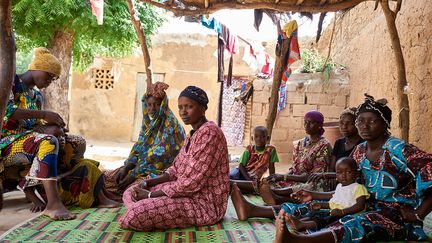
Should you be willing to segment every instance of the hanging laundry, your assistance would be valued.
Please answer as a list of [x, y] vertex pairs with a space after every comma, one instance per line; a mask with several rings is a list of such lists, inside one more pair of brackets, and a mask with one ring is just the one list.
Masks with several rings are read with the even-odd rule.
[[92, 14], [96, 17], [98, 25], [102, 25], [103, 23], [104, 1], [102, 0], [90, 0], [92, 10]]
[[[240, 93], [239, 95], [235, 97], [235, 101], [242, 101], [245, 106], [247, 104], [250, 97], [252, 96], [253, 92], [253, 81], [249, 81], [249, 82], [242, 84], [240, 89]], [[234, 91], [238, 91], [238, 89], [234, 89]]]
[[212, 17], [208, 18], [208, 19], [204, 17], [204, 14], [201, 19], [201, 24], [206, 27], [213, 30], [217, 33], [221, 33], [222, 29], [222, 25], [219, 21]]
[[286, 36], [290, 40], [290, 44], [287, 63], [284, 69], [282, 76], [282, 81], [279, 89], [279, 93], [278, 108], [277, 106], [278, 113], [286, 107], [286, 99], [287, 101], [286, 92], [286, 84], [292, 72], [291, 68], [291, 64], [296, 61], [300, 60], [300, 50], [298, 42], [297, 33], [298, 28], [297, 24], [298, 23], [294, 20], [285, 25], [283, 29]]

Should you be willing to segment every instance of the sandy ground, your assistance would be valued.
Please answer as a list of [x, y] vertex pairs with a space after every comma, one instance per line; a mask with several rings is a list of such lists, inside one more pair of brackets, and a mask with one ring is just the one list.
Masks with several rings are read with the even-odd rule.
[[[111, 170], [120, 167], [128, 156], [128, 155], [133, 144], [132, 142], [115, 142], [93, 141], [87, 141], [87, 148], [85, 156], [87, 158], [96, 160], [101, 163], [100, 168], [103, 170]], [[19, 191], [12, 192], [4, 193], [4, 205], [3, 209], [0, 213], [0, 235], [1, 235], [16, 225], [21, 223], [38, 215], [37, 213], [31, 213], [29, 210], [30, 204], [26, 199], [23, 192]], [[243, 152], [243, 148], [239, 147], [234, 148], [230, 148], [229, 151], [232, 159], [239, 158], [241, 153]], [[277, 164], [276, 171], [281, 173], [287, 171], [290, 165], [286, 164]], [[231, 166], [235, 166], [235, 163], [231, 163]]]

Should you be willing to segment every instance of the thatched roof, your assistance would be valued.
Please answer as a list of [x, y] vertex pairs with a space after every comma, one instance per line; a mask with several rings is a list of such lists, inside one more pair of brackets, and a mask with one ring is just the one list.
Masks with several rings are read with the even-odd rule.
[[311, 13], [328, 12], [334, 12], [351, 8], [362, 2], [369, 1], [373, 1], [377, 2], [380, 0], [227, 0], [167, 0], [163, 1], [151, 0], [141, 0], [142, 2], [151, 4], [158, 7], [165, 9], [172, 12], [178, 16], [196, 15], [209, 14], [224, 9], [268, 9], [282, 12], [286, 12], [290, 11], [295, 12], [307, 12]]

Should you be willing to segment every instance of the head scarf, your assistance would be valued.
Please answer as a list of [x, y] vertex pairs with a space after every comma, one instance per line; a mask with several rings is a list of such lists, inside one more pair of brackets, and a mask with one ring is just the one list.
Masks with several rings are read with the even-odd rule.
[[385, 122], [387, 129], [389, 129], [391, 121], [392, 113], [391, 109], [387, 106], [387, 101], [386, 99], [382, 99], [375, 101], [373, 96], [371, 96], [366, 93], [365, 94], [365, 102], [358, 107], [357, 110], [357, 116], [362, 113], [367, 112], [371, 112], [375, 114], [379, 117]]
[[148, 114], [147, 103], [144, 95], [142, 100], [143, 120], [138, 140], [134, 145], [130, 153], [129, 157], [124, 164], [133, 163], [137, 164], [137, 166], [131, 173], [132, 176], [136, 177], [154, 177], [160, 174], [171, 165], [174, 159], [179, 152], [185, 138], [185, 132], [182, 126], [169, 108], [167, 95], [165, 95], [162, 101], [160, 108], [155, 117], [152, 120]]
[[348, 108], [342, 111], [340, 115], [340, 119], [341, 118], [346, 115], [352, 115], [350, 116], [354, 117], [354, 119], [357, 117], [356, 112], [357, 112], [357, 108], [355, 107], [352, 107]]
[[166, 94], [164, 90], [168, 89], [169, 85], [165, 83], [159, 82], [157, 82], [151, 85], [150, 86], [145, 94], [145, 98], [152, 97], [158, 98], [161, 99], [165, 99], [163, 98], [167, 95]]
[[[306, 113], [304, 117], [305, 119], [307, 118], [312, 120], [316, 122], [322, 126], [324, 122], [324, 117], [322, 113], [318, 111], [310, 111]], [[322, 127], [320, 130], [320, 135], [322, 135], [323, 134], [325, 130]]]
[[36, 48], [35, 51], [33, 60], [29, 65], [28, 70], [34, 70], [47, 72], [51, 74], [56, 75], [56, 77], [60, 76], [61, 70], [61, 65], [59, 61], [48, 49], [44, 48]]
[[191, 99], [195, 101], [202, 106], [207, 110], [207, 105], [209, 101], [206, 92], [200, 88], [195, 86], [188, 86], [181, 92], [179, 98], [182, 97], [186, 97]]

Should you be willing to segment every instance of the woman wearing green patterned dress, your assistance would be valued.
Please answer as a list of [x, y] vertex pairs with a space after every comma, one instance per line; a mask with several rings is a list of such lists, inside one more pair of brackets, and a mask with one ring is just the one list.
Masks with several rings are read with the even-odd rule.
[[166, 169], [169, 167], [181, 148], [185, 135], [184, 129], [168, 106], [168, 99], [165, 90], [170, 86], [161, 82], [157, 82], [150, 86], [148, 90], [144, 95], [142, 100], [143, 120], [141, 129], [138, 140], [134, 145], [127, 160], [122, 167], [113, 171], [106, 172], [106, 189], [113, 194], [113, 199], [120, 200], [122, 194], [126, 188], [136, 181], [137, 178], [151, 178], [161, 174]]

